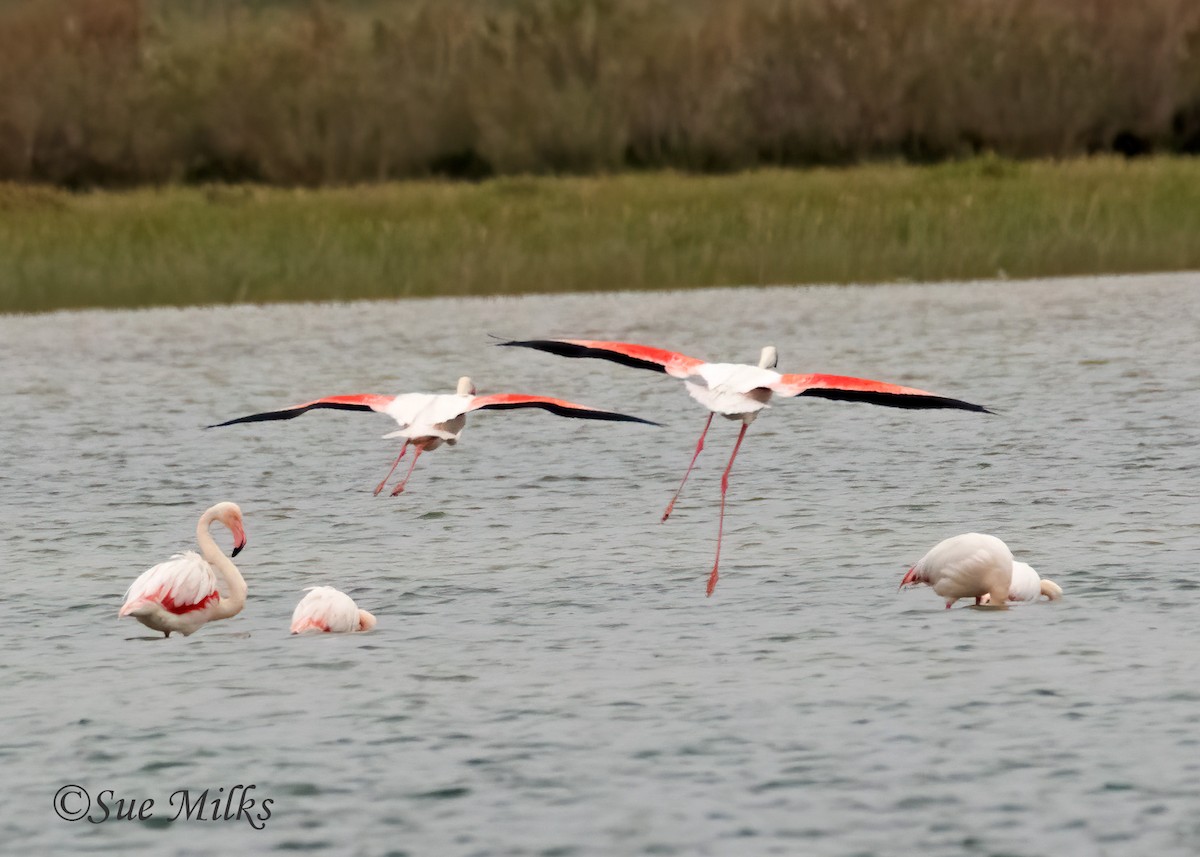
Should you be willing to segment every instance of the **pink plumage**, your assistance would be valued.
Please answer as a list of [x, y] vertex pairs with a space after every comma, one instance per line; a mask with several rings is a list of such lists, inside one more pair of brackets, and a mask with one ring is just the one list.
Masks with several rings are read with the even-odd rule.
[[721, 498], [715, 560], [707, 582], [706, 592], [710, 597], [717, 584], [726, 494], [733, 464], [749, 426], [775, 395], [790, 397], [811, 396], [911, 409], [933, 409], [946, 408], [986, 412], [986, 408], [963, 401], [944, 397], [921, 390], [862, 378], [816, 374], [781, 374], [776, 372], [777, 352], [773, 346], [763, 347], [758, 366], [747, 364], [713, 363], [668, 350], [627, 342], [569, 339], [547, 339], [503, 342], [504, 346], [526, 347], [566, 357], [602, 359], [632, 367], [658, 371], [683, 381], [690, 396], [706, 408], [710, 413], [685, 474], [661, 518], [665, 522], [669, 517], [702, 449], [714, 414], [743, 423], [721, 480]]
[[293, 612], [290, 629], [292, 635], [310, 632], [335, 633], [347, 633], [367, 631], [375, 627], [376, 617], [365, 610], [361, 610], [349, 596], [333, 587], [319, 586], [309, 588]]
[[[241, 611], [246, 598], [246, 584], [238, 569], [220, 550], [209, 531], [211, 524], [218, 521], [230, 529], [234, 540], [233, 557], [247, 544], [241, 510], [235, 503], [224, 502], [208, 508], [197, 523], [197, 540], [202, 553], [190, 552], [180, 554], [143, 572], [127, 590], [119, 617], [132, 616], [143, 624], [168, 636], [175, 631], [187, 636], [209, 621], [229, 618]], [[218, 579], [225, 583], [230, 593], [228, 598], [222, 598], [218, 588]]]
[[234, 419], [209, 427], [213, 428], [243, 423], [293, 419], [311, 410], [324, 409], [379, 412], [392, 417], [400, 427], [383, 438], [405, 438], [400, 452], [387, 474], [374, 490], [376, 495], [382, 491], [411, 444], [416, 450], [407, 473], [392, 491], [392, 497], [402, 493], [421, 454], [444, 445], [455, 446], [466, 424], [466, 413], [478, 410], [503, 410], [525, 408], [542, 409], [563, 417], [593, 420], [635, 422], [654, 425], [650, 421], [615, 412], [607, 411], [551, 397], [508, 393], [478, 396], [470, 378], [465, 376], [459, 379], [455, 394], [408, 393], [395, 396], [368, 394], [330, 396], [275, 411], [260, 413]]

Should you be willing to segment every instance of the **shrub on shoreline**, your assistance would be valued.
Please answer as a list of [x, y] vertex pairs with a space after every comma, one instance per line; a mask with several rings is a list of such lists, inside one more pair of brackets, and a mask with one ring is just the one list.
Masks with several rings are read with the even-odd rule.
[[503, 174], [590, 174], [652, 167], [708, 172], [756, 167], [852, 163], [884, 157], [928, 162], [990, 151], [1009, 157], [1057, 157], [1113, 151], [1200, 152], [1200, 5], [1190, 0], [1148, 0], [1132, 5], [1092, 0], [749, 0], [736, 4], [707, 0], [414, 0], [341, 3], [132, 0], [12, 0], [0, 6], [0, 180], [47, 182], [70, 187], [175, 182], [252, 181], [288, 185], [346, 184], [438, 175], [471, 179]]

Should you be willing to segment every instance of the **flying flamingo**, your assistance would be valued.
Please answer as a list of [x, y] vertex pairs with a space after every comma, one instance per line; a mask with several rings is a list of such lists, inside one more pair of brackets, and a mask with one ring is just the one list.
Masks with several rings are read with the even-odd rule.
[[[1008, 602], [1025, 602], [1037, 601], [1042, 595], [1050, 601], [1062, 600], [1062, 588], [1051, 580], [1041, 578], [1037, 571], [1026, 563], [1013, 560], [1012, 579], [1008, 595]], [[980, 603], [986, 604], [990, 602], [990, 595], [983, 595]]]
[[381, 492], [411, 443], [416, 450], [406, 475], [391, 493], [394, 497], [402, 492], [422, 452], [433, 450], [444, 444], [455, 446], [466, 423], [466, 413], [478, 410], [497, 410], [523, 408], [541, 408], [562, 417], [596, 420], [633, 422], [658, 425], [648, 420], [548, 397], [507, 393], [478, 396], [470, 377], [459, 378], [456, 394], [411, 393], [394, 396], [369, 394], [329, 396], [279, 410], [255, 414], [227, 421], [209, 428], [252, 422], [293, 419], [310, 410], [325, 408], [331, 409], [380, 412], [392, 417], [400, 426], [400, 430], [384, 435], [383, 438], [404, 437], [405, 441], [389, 472], [374, 490], [375, 496]]
[[987, 597], [992, 605], [1001, 607], [1005, 604], [1014, 581], [1014, 563], [1011, 552], [1004, 542], [994, 536], [976, 533], [968, 533], [946, 539], [936, 545], [909, 570], [901, 582], [900, 587], [927, 583], [946, 601], [947, 610], [959, 599], [974, 597], [977, 606]]
[[291, 634], [298, 634], [312, 631], [317, 632], [343, 633], [368, 631], [375, 627], [377, 618], [366, 610], [360, 610], [349, 596], [333, 587], [319, 586], [307, 588], [307, 593], [298, 604], [293, 613], [290, 630]]
[[860, 378], [819, 374], [781, 374], [772, 370], [777, 364], [777, 350], [772, 346], [763, 347], [758, 365], [713, 363], [655, 347], [621, 342], [559, 339], [502, 342], [498, 345], [527, 347], [566, 357], [604, 359], [627, 366], [661, 372], [683, 380], [690, 395], [711, 412], [697, 443], [694, 454], [677, 490], [664, 511], [661, 520], [667, 521], [703, 447], [706, 435], [715, 413], [743, 423], [721, 481], [721, 502], [715, 562], [707, 582], [707, 594], [711, 596], [717, 582], [726, 494], [732, 466], [750, 424], [775, 394], [788, 397], [809, 396], [911, 409], [931, 409], [948, 408], [991, 413], [984, 407], [911, 388]]
[[[221, 502], [205, 511], [197, 524], [196, 537], [202, 554], [191, 551], [178, 555], [143, 572], [128, 589], [118, 617], [132, 616], [145, 625], [168, 636], [173, 630], [189, 636], [207, 622], [233, 617], [243, 609], [247, 592], [246, 583], [235, 565], [221, 552], [209, 530], [214, 521], [225, 525], [233, 534], [234, 544], [231, 556], [236, 557], [246, 543], [241, 509], [233, 502]], [[223, 599], [218, 590], [218, 576], [224, 581], [231, 594]]]

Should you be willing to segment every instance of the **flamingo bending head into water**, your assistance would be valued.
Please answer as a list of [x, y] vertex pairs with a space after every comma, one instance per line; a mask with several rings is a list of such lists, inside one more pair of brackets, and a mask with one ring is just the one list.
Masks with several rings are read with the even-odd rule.
[[[205, 511], [197, 523], [196, 536], [201, 554], [190, 551], [178, 555], [143, 572], [127, 590], [119, 617], [132, 616], [143, 624], [169, 637], [172, 632], [190, 635], [207, 622], [233, 617], [243, 609], [247, 592], [246, 582], [231, 559], [224, 556], [210, 532], [211, 525], [217, 521], [231, 530], [234, 545], [231, 556], [236, 557], [246, 544], [242, 512], [234, 502], [221, 502]], [[230, 597], [222, 597], [218, 589], [218, 579], [224, 580]]]
[[539, 408], [563, 417], [592, 420], [632, 422], [657, 425], [650, 421], [620, 413], [606, 411], [552, 397], [506, 393], [478, 396], [470, 377], [460, 377], [455, 394], [410, 393], [394, 396], [367, 394], [329, 396], [279, 410], [255, 414], [226, 421], [209, 428], [252, 422], [293, 419], [313, 409], [330, 409], [379, 412], [392, 417], [400, 426], [400, 430], [384, 435], [384, 438], [403, 437], [405, 441], [389, 472], [373, 491], [377, 495], [381, 492], [410, 445], [416, 450], [407, 473], [391, 493], [394, 497], [403, 491], [421, 453], [433, 450], [444, 444], [454, 446], [466, 425], [466, 414], [478, 410], [502, 410], [524, 408]]
[[290, 629], [291, 635], [312, 632], [345, 633], [369, 631], [375, 627], [377, 618], [366, 610], [361, 610], [349, 596], [335, 588], [327, 586], [309, 587], [293, 612]]
[[684, 381], [687, 392], [710, 412], [690, 463], [677, 490], [664, 511], [661, 520], [667, 521], [701, 451], [714, 415], [719, 414], [742, 425], [721, 481], [721, 502], [715, 561], [707, 583], [706, 593], [711, 596], [717, 583], [726, 493], [732, 466], [749, 426], [775, 395], [788, 397], [807, 396], [909, 409], [955, 409], [991, 413], [984, 407], [917, 389], [861, 378], [823, 374], [782, 374], [774, 371], [778, 361], [775, 346], [764, 346], [757, 365], [708, 362], [664, 349], [623, 342], [565, 339], [505, 341], [498, 345], [525, 347], [571, 358], [598, 358], [637, 368], [661, 372]]
[[975, 604], [981, 604], [986, 596], [995, 608], [1005, 605], [1013, 580], [1014, 564], [1011, 552], [1005, 543], [994, 536], [977, 533], [968, 533], [946, 539], [936, 545], [908, 570], [899, 587], [928, 584], [945, 600], [947, 610], [960, 598], [975, 598]]

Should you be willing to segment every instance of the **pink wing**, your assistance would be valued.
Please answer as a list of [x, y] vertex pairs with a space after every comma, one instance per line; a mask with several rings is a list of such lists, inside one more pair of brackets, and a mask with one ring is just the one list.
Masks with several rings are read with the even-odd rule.
[[652, 425], [659, 424], [644, 419], [615, 412], [601, 410], [559, 399], [547, 397], [506, 393], [473, 397], [466, 411], [485, 409], [539, 408], [564, 417], [596, 420], [637, 422]]
[[921, 390], [873, 380], [844, 376], [817, 374], [785, 374], [769, 388], [783, 396], [813, 396], [845, 401], [856, 401], [891, 407], [914, 409], [958, 409], [988, 413], [993, 413], [980, 405], [941, 396]]
[[638, 344], [608, 341], [550, 339], [546, 340], [508, 341], [498, 345], [526, 347], [562, 356], [576, 358], [588, 357], [607, 360], [628, 366], [663, 372], [677, 378], [688, 378], [704, 361], [678, 353]]
[[329, 396], [298, 405], [274, 411], [255, 414], [208, 426], [208, 428], [221, 427], [241, 423], [293, 419], [312, 409], [329, 409], [384, 412], [395, 397], [372, 394]]
[[176, 556], [143, 572], [130, 587], [119, 615], [124, 617], [142, 603], [156, 603], [169, 612], [179, 615], [202, 609], [219, 600], [215, 574], [210, 566], [198, 553], [189, 552]]

